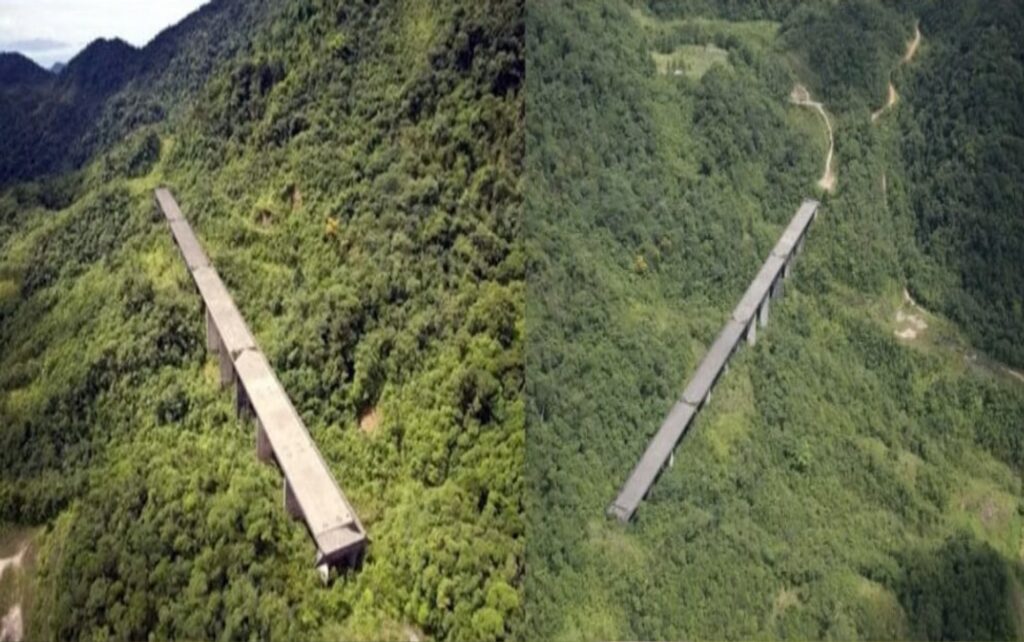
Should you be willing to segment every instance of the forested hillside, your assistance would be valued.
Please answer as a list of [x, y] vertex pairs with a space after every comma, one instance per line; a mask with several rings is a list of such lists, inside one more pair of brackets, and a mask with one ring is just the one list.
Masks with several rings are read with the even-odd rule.
[[[523, 8], [522, 2], [442, 2], [356, 3], [327, 0], [255, 3], [217, 0], [140, 51], [97, 42], [48, 85], [18, 123], [3, 117], [2, 178], [37, 177], [0, 191], [0, 532], [36, 525], [37, 574], [31, 584], [26, 639], [502, 639], [522, 633], [524, 543], [522, 471], [524, 450], [523, 363], [524, 256], [519, 244], [524, 105]], [[255, 458], [253, 426], [235, 419], [231, 393], [219, 389], [215, 361], [205, 352], [201, 306], [164, 223], [154, 217], [152, 189], [170, 186], [370, 535], [366, 563], [323, 587], [313, 567], [314, 547], [304, 527], [281, 509], [280, 473]]]
[[[546, 2], [532, 4], [527, 21], [528, 89], [526, 226], [529, 279], [527, 307], [528, 632], [536, 639], [721, 639], [726, 638], [1009, 639], [1024, 631], [1021, 558], [1024, 385], [992, 356], [1015, 363], [998, 339], [1021, 334], [1008, 301], [1020, 300], [1019, 219], [977, 197], [982, 184], [1020, 211], [1019, 186], [995, 186], [1019, 168], [1014, 106], [999, 115], [964, 114], [921, 98], [926, 88], [953, 97], [989, 90], [1005, 104], [1017, 82], [1020, 3], [838, 3], [663, 1], [636, 4], [606, 0], [590, 3]], [[631, 524], [621, 525], [604, 511], [803, 196], [822, 197], [823, 206], [783, 297], [754, 348], [743, 347]], [[799, 82], [826, 104], [835, 128], [838, 183], [833, 194], [819, 194], [816, 185], [828, 142], [817, 114], [789, 103], [790, 90]], [[1004, 123], [1004, 143], [988, 148], [969, 134], [986, 123]], [[993, 42], [983, 62], [956, 59], [973, 30], [977, 40]], [[873, 124], [870, 113], [885, 101], [889, 74], [904, 98]], [[919, 20], [924, 41], [913, 62], [899, 62]], [[990, 305], [1001, 330], [990, 332], [972, 314]], [[996, 258], [977, 283], [961, 276], [977, 262]], [[939, 218], [924, 194], [951, 193]], [[981, 305], [957, 313], [953, 305], [965, 292]], [[961, 175], [940, 175], [940, 167], [975, 162]], [[975, 224], [965, 239], [952, 230]]]
[[1024, 218], [1021, 214], [1024, 196], [1024, 11], [1019, 2], [985, 2], [983, 11], [974, 3], [939, 4], [922, 13], [922, 29], [933, 35], [931, 51], [914, 74], [901, 73], [908, 107], [900, 112], [901, 152], [907, 175], [908, 201], [915, 220], [916, 255], [906, 257], [911, 284], [918, 297], [954, 318], [979, 346], [1018, 368], [1024, 368]]

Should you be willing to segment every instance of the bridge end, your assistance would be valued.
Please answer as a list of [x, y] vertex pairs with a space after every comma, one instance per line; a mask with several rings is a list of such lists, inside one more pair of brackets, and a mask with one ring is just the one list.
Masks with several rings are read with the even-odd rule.
[[329, 584], [330, 578], [330, 572], [332, 568], [359, 569], [362, 565], [369, 539], [359, 524], [351, 524], [347, 527], [334, 529], [328, 533], [317, 533], [318, 549], [314, 564], [319, 575], [325, 585]]
[[621, 506], [616, 503], [612, 503], [607, 509], [606, 514], [610, 517], [616, 518], [623, 523], [628, 523], [632, 517], [633, 511]]

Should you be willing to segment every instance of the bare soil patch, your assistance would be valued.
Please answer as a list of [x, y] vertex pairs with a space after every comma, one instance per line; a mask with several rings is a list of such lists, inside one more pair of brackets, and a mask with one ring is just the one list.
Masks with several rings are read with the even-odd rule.
[[902, 310], [898, 310], [896, 314], [896, 321], [901, 327], [893, 332], [899, 338], [905, 340], [911, 340], [916, 339], [919, 333], [923, 331], [928, 327], [927, 323], [920, 315], [912, 313], [907, 313]]
[[773, 621], [778, 618], [787, 610], [794, 607], [798, 607], [801, 603], [799, 595], [795, 589], [788, 589], [784, 587], [779, 590], [773, 601], [771, 617]]
[[23, 637], [23, 619], [20, 604], [15, 604], [0, 621], [0, 642], [21, 642]]
[[15, 570], [21, 566], [25, 554], [27, 550], [27, 545], [23, 545], [15, 555], [5, 558], [0, 558], [0, 579], [2, 579], [9, 566], [13, 570]]
[[371, 407], [362, 414], [359, 418], [359, 427], [362, 432], [367, 433], [372, 433], [379, 425], [382, 417], [376, 407]]

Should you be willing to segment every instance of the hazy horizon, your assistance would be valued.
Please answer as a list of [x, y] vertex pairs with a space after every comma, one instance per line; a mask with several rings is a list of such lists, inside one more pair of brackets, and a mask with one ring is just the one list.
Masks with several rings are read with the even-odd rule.
[[164, 29], [177, 23], [209, 0], [168, 0], [158, 3], [141, 2], [137, 0], [5, 0], [0, 6], [0, 51], [21, 53], [48, 69], [58, 62], [66, 63], [90, 43], [99, 38], [119, 38], [137, 47], [142, 47]]

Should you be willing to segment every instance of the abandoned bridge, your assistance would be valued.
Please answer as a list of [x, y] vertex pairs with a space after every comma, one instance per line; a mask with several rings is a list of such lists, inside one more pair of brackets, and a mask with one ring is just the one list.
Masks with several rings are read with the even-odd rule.
[[712, 389], [728, 366], [729, 359], [738, 349], [745, 335], [748, 344], [755, 345], [757, 325], [765, 326], [768, 321], [770, 300], [782, 297], [784, 282], [790, 275], [794, 259], [802, 250], [807, 230], [816, 217], [819, 202], [808, 199], [803, 202], [715, 340], [703, 358], [677, 401], [652, 439], [615, 500], [608, 508], [608, 514], [624, 522], [629, 521], [666, 464], [673, 456], [673, 451], [699, 411], [711, 401]]
[[264, 354], [260, 350], [233, 300], [170, 192], [163, 187], [154, 191], [157, 205], [169, 224], [172, 234], [202, 300], [205, 316], [207, 349], [218, 356], [221, 386], [234, 384], [238, 416], [255, 418], [255, 447], [258, 458], [265, 462], [275, 461], [283, 474], [283, 500], [286, 511], [293, 517], [304, 521], [317, 547], [316, 566], [326, 581], [330, 566], [357, 566], [360, 562], [368, 540], [364, 528], [336, 481]]

